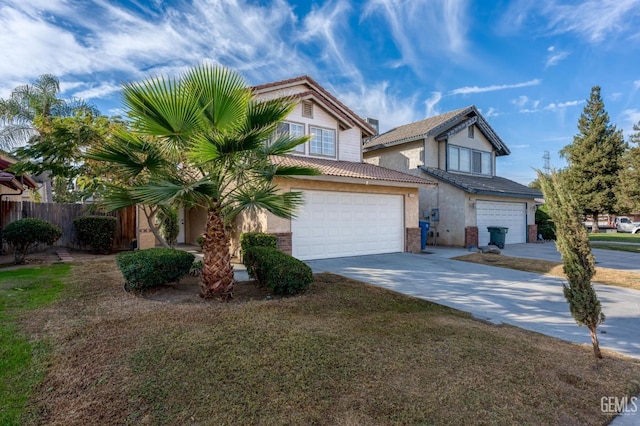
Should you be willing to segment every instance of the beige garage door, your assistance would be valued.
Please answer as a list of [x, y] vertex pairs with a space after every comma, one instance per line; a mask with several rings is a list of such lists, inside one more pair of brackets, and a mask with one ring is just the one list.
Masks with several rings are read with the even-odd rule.
[[404, 245], [404, 226], [403, 195], [394, 195], [302, 190], [306, 202], [298, 212], [298, 217], [292, 220], [292, 248], [293, 256], [304, 260], [397, 252], [402, 252]]
[[476, 201], [476, 208], [479, 245], [482, 246], [489, 244], [489, 233], [486, 228], [489, 226], [494, 226], [509, 227], [506, 237], [505, 244], [526, 243], [526, 203], [510, 202], [482, 201]]

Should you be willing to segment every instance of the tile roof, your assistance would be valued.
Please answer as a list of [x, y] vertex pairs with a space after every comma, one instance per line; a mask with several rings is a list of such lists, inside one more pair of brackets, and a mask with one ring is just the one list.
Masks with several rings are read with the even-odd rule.
[[540, 191], [518, 183], [505, 178], [494, 176], [484, 176], [450, 173], [439, 169], [428, 167], [421, 167], [421, 169], [431, 177], [462, 189], [467, 192], [476, 194], [491, 195], [510, 197], [531, 198], [542, 198], [542, 194]]
[[338, 108], [344, 111], [343, 113], [349, 116], [371, 135], [375, 135], [376, 133], [375, 129], [364, 119], [354, 112], [319, 84], [312, 77], [305, 75], [300, 76], [284, 80], [253, 86], [252, 89], [255, 92], [267, 92], [282, 86], [290, 86], [299, 83], [307, 83], [314, 91], [319, 92], [318, 95], [334, 109]]
[[362, 163], [296, 156], [280, 156], [274, 158], [274, 162], [280, 165], [287, 166], [293, 166], [312, 167], [320, 171], [323, 175], [341, 177], [378, 181], [406, 183], [421, 185], [436, 185], [434, 181], [389, 169], [366, 163]]
[[390, 130], [384, 133], [373, 137], [363, 144], [363, 148], [365, 152], [403, 143], [421, 139], [431, 136], [436, 136], [450, 129], [464, 120], [470, 115], [478, 117], [476, 124], [485, 136], [496, 149], [498, 155], [508, 155], [510, 152], [504, 143], [482, 116], [475, 106], [471, 105], [466, 107], [455, 110], [419, 121], [400, 126]]

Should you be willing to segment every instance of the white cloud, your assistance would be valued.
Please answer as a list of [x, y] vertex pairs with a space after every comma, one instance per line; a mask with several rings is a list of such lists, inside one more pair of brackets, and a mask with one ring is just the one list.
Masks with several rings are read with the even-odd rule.
[[629, 134], [635, 133], [632, 127], [640, 122], [640, 109], [634, 109], [628, 109], [624, 110], [622, 114], [624, 123], [623, 130], [626, 135], [631, 135]]
[[623, 94], [620, 92], [614, 92], [608, 97], [613, 101], [615, 101], [621, 98]]
[[426, 106], [425, 117], [427, 118], [438, 115], [440, 114], [440, 110], [436, 108], [436, 104], [442, 99], [442, 92], [432, 92], [432, 96], [425, 100], [425, 108]]
[[496, 85], [487, 86], [483, 87], [473, 86], [469, 86], [458, 88], [453, 90], [449, 93], [450, 95], [483, 93], [486, 92], [526, 87], [538, 85], [542, 82], [540, 79], [534, 79], [529, 81], [521, 83], [512, 84]]
[[523, 149], [528, 148], [531, 146], [528, 144], [521, 144], [517, 145], [510, 145], [510, 148], [515, 149]]
[[[509, 6], [498, 24], [498, 30], [505, 33], [521, 30], [527, 22], [535, 22], [540, 34], [556, 34], [573, 33], [578, 35], [589, 42], [596, 43], [621, 35], [636, 37], [640, 34], [638, 31], [637, 20], [640, 15], [640, 0], [589, 0], [577, 2], [571, 2], [564, 0], [554, 0], [535, 2], [528, 0], [515, 0]], [[542, 30], [539, 24], [541, 18], [546, 20], [546, 29]], [[551, 46], [548, 52], [553, 52], [556, 46]]]
[[545, 110], [549, 110], [553, 111], [566, 108], [572, 106], [576, 106], [581, 104], [585, 102], [584, 100], [575, 100], [573, 101], [569, 101], [558, 103], [551, 103], [544, 107], [543, 109]]
[[389, 92], [388, 82], [383, 82], [372, 86], [362, 87], [356, 91], [351, 90], [337, 91], [339, 99], [362, 117], [369, 117], [378, 119], [381, 133], [395, 127], [416, 121], [423, 118], [418, 116], [415, 112], [417, 95], [407, 98], [402, 98]]
[[527, 96], [523, 95], [522, 95], [518, 97], [518, 98], [511, 101], [512, 104], [516, 105], [521, 108], [529, 101], [529, 98]]
[[120, 85], [111, 82], [107, 82], [96, 86], [87, 88], [73, 93], [73, 96], [82, 99], [88, 100], [96, 98], [100, 98], [105, 97], [113, 93], [117, 92], [121, 89]]
[[495, 117], [501, 115], [495, 108], [491, 107], [489, 107], [489, 109], [485, 112], [481, 110], [481, 112], [484, 116], [486, 118]]
[[548, 55], [545, 64], [545, 68], [547, 68], [556, 65], [561, 61], [565, 59], [569, 56], [569, 52], [567, 51], [558, 51], [552, 50], [552, 54]]
[[640, 80], [635, 80], [633, 83], [635, 89], [640, 89]]
[[564, 111], [566, 108], [583, 104], [586, 101], [582, 100], [574, 100], [570, 101], [555, 103], [550, 103], [543, 107], [539, 109], [539, 101], [531, 102], [531, 108], [522, 108], [525, 104], [521, 105], [520, 113], [534, 113], [542, 111]]
[[362, 84], [362, 78], [358, 69], [346, 53], [349, 45], [346, 30], [348, 27], [347, 17], [351, 8], [348, 2], [341, 0], [326, 2], [322, 7], [318, 8], [314, 6], [304, 20], [303, 29], [299, 37], [303, 41], [313, 40], [318, 42], [319, 49], [323, 52], [322, 59], [327, 61], [330, 69], [335, 69], [344, 77], [355, 79], [360, 84]]
[[385, 0], [369, 0], [364, 10], [363, 19], [378, 13], [385, 19], [390, 28], [394, 43], [400, 52], [403, 62], [409, 66], [419, 75], [423, 75], [425, 70], [423, 58], [434, 54], [444, 54], [454, 61], [463, 61], [467, 55], [467, 31], [470, 26], [468, 13], [469, 5], [469, 0], [442, 0], [420, 1]]

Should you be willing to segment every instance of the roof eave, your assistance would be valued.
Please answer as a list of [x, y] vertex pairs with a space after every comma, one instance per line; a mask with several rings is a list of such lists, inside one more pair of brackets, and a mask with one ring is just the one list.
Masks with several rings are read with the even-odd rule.
[[425, 181], [425, 183], [410, 182], [406, 182], [391, 180], [365, 178], [347, 177], [324, 174], [320, 175], [314, 176], [291, 176], [286, 178], [295, 179], [343, 183], [347, 183], [363, 185], [382, 186], [388, 186], [412, 188], [436, 188], [438, 183]]

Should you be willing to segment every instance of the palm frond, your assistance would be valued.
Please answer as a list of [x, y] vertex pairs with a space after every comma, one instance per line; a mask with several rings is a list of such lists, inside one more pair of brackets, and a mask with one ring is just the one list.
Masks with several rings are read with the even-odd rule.
[[300, 136], [302, 137], [294, 136], [286, 133], [279, 136], [269, 144], [264, 147], [265, 155], [286, 155], [292, 153], [296, 147], [306, 142], [310, 139], [310, 135]]
[[148, 135], [163, 137], [179, 149], [183, 149], [193, 134], [203, 127], [202, 117], [197, 98], [188, 94], [178, 80], [159, 77], [136, 83], [128, 83], [123, 86], [124, 102], [129, 109], [128, 115], [133, 119], [136, 130]]
[[233, 198], [224, 211], [225, 219], [231, 222], [243, 211], [252, 210], [266, 210], [279, 217], [286, 218], [291, 218], [295, 217], [296, 209], [304, 203], [303, 194], [300, 192], [293, 192], [279, 193], [276, 187], [272, 185], [264, 185], [260, 187], [246, 187], [236, 192]]
[[115, 132], [112, 140], [107, 144], [92, 149], [83, 157], [90, 159], [103, 162], [110, 163], [119, 168], [130, 178], [135, 178], [141, 173], [146, 170], [152, 173], [161, 173], [166, 171], [168, 164], [158, 149], [153, 143], [125, 130]]
[[198, 100], [198, 104], [211, 130], [223, 131], [238, 128], [245, 120], [248, 104], [251, 97], [250, 89], [240, 74], [229, 69], [217, 66], [202, 64], [190, 70], [183, 78], [185, 89], [189, 96]]
[[[246, 122], [249, 129], [260, 128], [276, 125], [286, 119], [288, 115], [292, 112], [297, 102], [294, 98], [277, 98], [265, 100], [253, 100], [249, 105]], [[270, 130], [276, 130], [275, 127]]]

